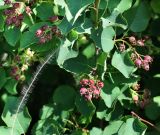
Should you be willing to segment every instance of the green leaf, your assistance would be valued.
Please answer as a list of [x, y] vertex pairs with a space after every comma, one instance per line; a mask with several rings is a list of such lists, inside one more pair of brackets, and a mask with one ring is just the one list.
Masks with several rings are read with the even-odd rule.
[[83, 131], [79, 129], [74, 131], [73, 132], [71, 135], [88, 135], [87, 132]]
[[82, 52], [83, 55], [86, 56], [87, 59], [92, 58], [95, 54], [96, 52], [95, 47], [96, 46], [92, 43], [88, 45]]
[[124, 29], [128, 28], [127, 27], [127, 23], [125, 24], [116, 23], [116, 20], [118, 16], [127, 10], [131, 8], [132, 4], [132, 0], [120, 0], [122, 1], [116, 0], [111, 0], [113, 1], [109, 1], [108, 5], [109, 9], [113, 10], [112, 11], [110, 16], [106, 18], [102, 18], [102, 22], [103, 28], [110, 26], [114, 26], [123, 28]]
[[90, 132], [90, 135], [102, 135], [102, 130], [99, 128], [93, 127]]
[[0, 10], [0, 32], [3, 32], [4, 31], [4, 27], [5, 21], [3, 15], [3, 14]]
[[103, 99], [99, 101], [96, 113], [96, 116], [97, 118], [102, 120], [102, 119], [106, 117], [106, 113], [108, 109], [105, 104]]
[[32, 134], [35, 135], [55, 135], [53, 134], [57, 135], [61, 135], [60, 134], [58, 130], [57, 122], [55, 120], [51, 119], [46, 119], [44, 120], [39, 120], [36, 124], [32, 130]]
[[44, 105], [41, 110], [40, 113], [40, 119], [43, 120], [41, 119], [46, 119], [50, 117], [52, 114], [54, 110], [53, 106], [49, 105]]
[[48, 22], [40, 22], [36, 23], [29, 28], [29, 31], [35, 34], [38, 29], [45, 25], [51, 26], [52, 25]]
[[49, 41], [43, 44], [44, 45], [38, 44], [33, 44], [29, 47], [34, 51], [39, 52], [44, 52], [52, 50], [56, 48], [60, 45], [60, 39], [56, 37], [53, 37], [52, 40]]
[[159, 9], [160, 5], [160, 1], [158, 0], [151, 0], [151, 6], [155, 13], [160, 13], [160, 7]]
[[158, 97], [154, 97], [152, 102], [147, 106], [146, 105], [145, 112], [146, 116], [150, 119], [152, 120], [156, 120], [160, 115], [160, 96], [156, 96]]
[[131, 118], [130, 118], [125, 121], [127, 122], [121, 121], [117, 121], [111, 122], [109, 126], [107, 126], [104, 130], [103, 135], [111, 135], [115, 134], [122, 135], [128, 135], [129, 132], [132, 135], [140, 135], [144, 134], [147, 128], [147, 126], [142, 123], [142, 122], [137, 119]]
[[130, 119], [127, 119], [126, 123], [122, 125], [119, 131], [118, 132], [119, 135], [128, 135], [129, 132], [131, 135], [140, 135], [144, 134], [147, 128], [147, 126], [140, 121], [140, 120], [132, 118], [128, 118]]
[[[11, 132], [11, 128], [6, 127], [2, 126], [0, 128], [0, 135], [9, 135]], [[15, 131], [14, 134], [15, 135], [19, 135], [21, 134], [17, 132], [19, 131]]]
[[44, 2], [42, 3], [38, 6], [37, 6], [35, 10], [36, 10], [37, 16], [43, 21], [50, 19], [48, 18], [54, 16], [53, 7], [54, 6], [50, 3]]
[[[141, 32], [145, 30], [148, 25], [150, 18], [151, 17], [149, 5], [146, 1], [141, 1], [140, 3], [140, 0], [137, 0], [133, 7], [134, 8], [132, 8], [125, 13], [124, 12], [124, 17], [126, 18], [129, 25], [130, 30], [132, 30], [134, 32]], [[132, 18], [131, 16], [132, 14]]]
[[7, 81], [4, 87], [10, 94], [15, 95], [17, 94], [17, 89], [16, 89], [18, 82], [14, 79], [11, 79], [7, 80]]
[[119, 72], [117, 73], [110, 73], [110, 78], [112, 82], [116, 85], [128, 84], [128, 85], [136, 82], [140, 80], [140, 76], [132, 76], [131, 78], [127, 78], [124, 76]]
[[[15, 110], [17, 109], [17, 105], [19, 101], [16, 97], [8, 97], [8, 98], [3, 111], [2, 116], [1, 116], [3, 121], [5, 122], [7, 126], [13, 128], [13, 129], [18, 131], [21, 134], [25, 133], [27, 130], [31, 121], [31, 118], [28, 112], [27, 108], [26, 108], [22, 111], [18, 113], [17, 118], [15, 122], [15, 123], [12, 122], [14, 121], [16, 117]], [[16, 124], [14, 125], [12, 124]], [[14, 134], [16, 134], [15, 132]]]
[[21, 38], [20, 41], [20, 46], [23, 50], [24, 49], [28, 47], [32, 44], [36, 43], [35, 33], [33, 33], [29, 31], [28, 31], [24, 33], [23, 33]]
[[57, 60], [58, 65], [62, 67], [63, 63], [67, 60], [71, 58], [77, 57], [78, 56], [78, 52], [77, 52], [72, 49], [70, 49], [72, 44], [69, 40], [65, 40], [63, 44], [63, 45], [60, 46], [60, 48]]
[[13, 46], [14, 47], [19, 40], [21, 36], [21, 32], [19, 28], [13, 27], [15, 28], [7, 28], [4, 33], [4, 36], [9, 45]]
[[119, 127], [120, 128], [123, 124], [125, 122], [121, 121], [113, 121], [115, 122], [111, 122], [110, 125], [105, 128], [103, 132], [103, 135], [112, 135], [117, 133], [118, 134]]
[[131, 74], [135, 71], [135, 67], [129, 56], [128, 52], [126, 52], [120, 53], [116, 51], [113, 56], [112, 61], [112, 66], [116, 68], [118, 70], [127, 78], [129, 78]]
[[57, 5], [59, 5], [63, 8], [65, 8], [66, 13], [66, 17], [69, 22], [72, 21], [72, 24], [74, 24], [76, 20], [77, 20], [80, 15], [81, 17], [81, 14], [85, 9], [87, 6], [94, 2], [94, 0], [86, 0], [88, 1], [84, 0], [81, 0], [77, 1], [73, 0], [69, 0], [66, 2], [63, 0], [56, 0], [53, 2]]
[[7, 80], [5, 70], [2, 68], [0, 68], [0, 89], [3, 87]]
[[78, 57], [69, 59], [70, 60], [66, 60], [63, 65], [63, 68], [71, 72], [80, 74], [81, 73], [90, 73], [91, 69], [95, 67], [95, 63], [96, 64], [94, 60], [95, 60], [95, 57], [94, 57], [90, 59], [86, 59], [83, 55], [79, 55]]
[[68, 21], [66, 17], [64, 17], [60, 24], [59, 23], [58, 27], [61, 31], [63, 34], [68, 34], [68, 31], [69, 33], [72, 28], [72, 24]]
[[4, 1], [0, 0], [0, 10], [6, 9], [10, 7], [9, 5], [5, 5]]
[[115, 32], [112, 27], [107, 27], [103, 29], [101, 36], [101, 44], [103, 51], [107, 53], [111, 51], [114, 47], [114, 42], [113, 37], [115, 36]]
[[120, 2], [114, 10], [116, 10], [120, 13], [122, 13], [127, 10], [132, 6], [132, 1], [134, 0], [121, 0]]
[[77, 93], [76, 100], [75, 104], [78, 110], [81, 114], [81, 116], [83, 120], [82, 119], [82, 123], [91, 122], [93, 116], [95, 112], [96, 108], [92, 102], [88, 101], [86, 101], [83, 97], [78, 94]]
[[105, 81], [104, 84], [105, 84], [104, 87], [101, 92], [101, 96], [104, 101], [104, 102], [108, 108], [111, 108], [113, 104], [118, 98], [118, 97], [121, 93], [120, 89], [116, 86], [113, 84], [109, 82]]
[[59, 106], [60, 106], [65, 110], [69, 110], [74, 108], [75, 95], [75, 91], [72, 87], [65, 85], [63, 85], [59, 87], [55, 90], [53, 98], [54, 102]]

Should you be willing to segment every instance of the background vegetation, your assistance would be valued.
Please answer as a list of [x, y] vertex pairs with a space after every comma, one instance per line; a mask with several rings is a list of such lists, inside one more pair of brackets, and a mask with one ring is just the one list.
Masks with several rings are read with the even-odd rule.
[[31, 135], [61, 135], [65, 134], [78, 135], [111, 135], [115, 134], [122, 135], [160, 135], [160, 91], [159, 87], [160, 79], [160, 15], [160, 0], [50, 0], [46, 1], [40, 0], [26, 0], [20, 1], [0, 0], [0, 97], [0, 111], [1, 115], [0, 124], [0, 135], [18, 135], [22, 134]]

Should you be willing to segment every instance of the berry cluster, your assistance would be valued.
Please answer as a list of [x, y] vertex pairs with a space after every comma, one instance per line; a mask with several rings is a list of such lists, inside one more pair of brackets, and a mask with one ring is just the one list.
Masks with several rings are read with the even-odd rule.
[[8, 9], [4, 10], [4, 14], [6, 17], [6, 22], [5, 20], [6, 25], [10, 26], [14, 26], [18, 27], [21, 26], [24, 16], [23, 18], [23, 14], [19, 13], [19, 10], [18, 10], [20, 7], [20, 3], [16, 2], [17, 3], [12, 3], [8, 0], [5, 0], [5, 3], [8, 4], [12, 4], [12, 7]]
[[130, 41], [131, 45], [136, 46], [144, 46], [145, 45], [145, 41], [149, 38], [146, 36], [145, 35], [144, 39], [137, 39], [133, 36], [132, 36], [130, 37], [129, 38], [129, 43]]
[[28, 68], [34, 60], [35, 59], [34, 56], [34, 52], [29, 49], [31, 48], [28, 48], [24, 53], [20, 55], [16, 55], [14, 58], [14, 59], [11, 64], [11, 69], [10, 74], [15, 80], [20, 81], [18, 80], [24, 81], [25, 79], [25, 77], [24, 72], [27, 71]]
[[104, 83], [98, 80], [99, 81], [97, 81], [90, 79], [82, 79], [80, 82], [81, 86], [80, 90], [80, 94], [85, 97], [85, 99], [90, 101], [91, 100], [93, 99], [91, 98], [97, 98], [95, 99], [99, 98], [101, 90], [104, 86]]
[[137, 94], [139, 93], [134, 91], [132, 94], [132, 98], [135, 104], [139, 106], [141, 106], [139, 107], [143, 109], [146, 105], [148, 105], [150, 101], [150, 91], [148, 89], [144, 89], [142, 92], [144, 94], [139, 95], [141, 94]]
[[11, 3], [11, 1], [9, 0], [4, 0], [5, 5], [10, 5]]
[[39, 43], [42, 44], [43, 44], [51, 40], [54, 34], [55, 35], [59, 37], [61, 37], [61, 33], [59, 29], [55, 26], [51, 26], [45, 25], [43, 26], [39, 29], [37, 30], [35, 34], [38, 39], [39, 37]]
[[153, 61], [152, 57], [148, 55], [142, 56], [140, 56], [140, 55], [136, 53], [132, 53], [131, 55], [131, 59], [133, 60], [135, 65], [137, 66], [135, 67], [142, 68], [147, 71], [149, 70], [150, 66], [150, 65]]

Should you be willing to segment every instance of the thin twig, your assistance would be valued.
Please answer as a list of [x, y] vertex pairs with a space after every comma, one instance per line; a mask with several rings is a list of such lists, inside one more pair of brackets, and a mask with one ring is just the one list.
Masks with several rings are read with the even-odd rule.
[[99, 13], [98, 9], [99, 9], [100, 0], [95, 0], [95, 4], [94, 2], [95, 6], [94, 4], [95, 12], [95, 27], [98, 28], [98, 24], [99, 20], [98, 22], [99, 18]]
[[159, 132], [160, 132], [160, 129], [155, 126], [155, 125], [148, 121], [140, 117], [139, 115], [132, 111], [131, 114], [136, 117], [141, 121], [147, 124], [155, 129]]

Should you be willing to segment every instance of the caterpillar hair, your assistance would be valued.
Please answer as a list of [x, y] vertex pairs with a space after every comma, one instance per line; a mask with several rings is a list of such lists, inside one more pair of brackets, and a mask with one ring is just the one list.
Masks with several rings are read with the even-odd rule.
[[36, 81], [44, 68], [49, 62], [50, 64], [50, 60], [51, 62], [52, 60], [56, 55], [59, 49], [58, 48], [55, 50], [51, 51], [51, 52], [44, 60], [37, 68], [36, 72], [34, 73], [32, 78], [30, 82], [29, 81], [28, 85], [25, 85], [22, 90], [21, 93], [21, 94], [20, 98], [19, 103], [15, 112], [13, 122], [11, 129], [11, 135], [14, 135], [14, 130], [16, 122], [17, 121], [19, 122], [20, 126], [21, 126], [20, 122], [18, 120], [18, 113], [22, 111], [23, 111], [24, 108], [26, 104], [31, 92], [32, 92]]

